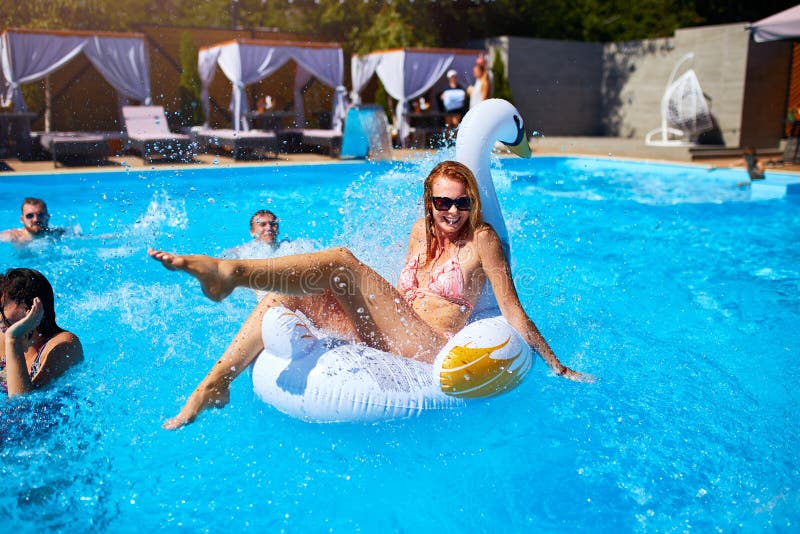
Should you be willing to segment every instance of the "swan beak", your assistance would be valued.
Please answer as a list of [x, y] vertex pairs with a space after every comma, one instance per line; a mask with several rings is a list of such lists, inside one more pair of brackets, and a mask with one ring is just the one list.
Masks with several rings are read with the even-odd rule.
[[531, 158], [531, 152], [525, 132], [525, 128], [522, 119], [519, 115], [515, 114], [513, 116], [514, 125], [516, 129], [516, 137], [514, 141], [510, 142], [503, 142], [514, 154], [524, 158]]
[[532, 154], [527, 138], [523, 135], [521, 140], [517, 144], [513, 145], [507, 145], [511, 152], [522, 158], [530, 158]]

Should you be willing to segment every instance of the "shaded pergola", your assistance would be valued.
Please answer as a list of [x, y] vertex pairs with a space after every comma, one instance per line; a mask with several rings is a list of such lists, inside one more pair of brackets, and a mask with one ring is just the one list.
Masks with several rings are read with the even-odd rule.
[[267, 78], [291, 59], [297, 64], [294, 85], [294, 110], [301, 123], [305, 114], [302, 102], [302, 89], [312, 76], [335, 91], [332, 113], [332, 128], [340, 130], [345, 113], [345, 101], [346, 91], [343, 85], [343, 54], [341, 46], [335, 43], [322, 43], [236, 39], [201, 48], [198, 54], [198, 65], [202, 88], [202, 99], [207, 118], [209, 114], [209, 99], [208, 90], [218, 66], [231, 82], [233, 88], [231, 105], [234, 131], [250, 129], [245, 117], [250, 108], [244, 94], [246, 86]]
[[400, 139], [404, 140], [409, 135], [410, 127], [407, 117], [410, 101], [422, 95], [442, 79], [447, 71], [452, 69], [457, 71], [459, 80], [466, 81], [470, 86], [474, 81], [472, 70], [476, 59], [481, 55], [482, 51], [470, 49], [404, 48], [376, 51], [361, 55], [354, 55], [351, 59], [351, 68], [353, 89], [352, 96], [354, 102], [360, 101], [360, 93], [372, 77], [376, 73], [388, 95], [397, 101], [394, 120]]
[[38, 81], [64, 66], [83, 53], [102, 76], [119, 94], [119, 109], [129, 98], [149, 105], [151, 99], [150, 88], [149, 62], [143, 34], [123, 33], [9, 29], [0, 36], [0, 104], [4, 106], [11, 104], [16, 111], [24, 113], [27, 109], [21, 90], [22, 85]]

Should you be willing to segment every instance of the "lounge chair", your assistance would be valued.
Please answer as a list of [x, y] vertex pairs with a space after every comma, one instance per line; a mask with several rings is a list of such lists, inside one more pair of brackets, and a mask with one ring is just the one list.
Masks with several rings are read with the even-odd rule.
[[317, 151], [321, 149], [332, 157], [339, 157], [341, 151], [343, 134], [340, 130], [330, 129], [305, 129], [299, 130], [302, 134], [302, 144], [312, 150]]
[[145, 162], [152, 162], [155, 156], [160, 156], [161, 158], [185, 161], [193, 161], [194, 145], [189, 135], [170, 132], [163, 106], [123, 106], [122, 110], [127, 134], [127, 146], [140, 153]]
[[229, 149], [232, 157], [237, 160], [248, 156], [255, 157], [262, 157], [268, 154], [277, 155], [278, 149], [278, 138], [275, 133], [259, 130], [237, 131], [230, 129], [218, 129], [200, 128], [194, 130], [199, 145], [204, 148], [211, 148], [216, 150]]
[[33, 134], [43, 149], [51, 154], [55, 168], [64, 162], [89, 161], [100, 163], [104, 162], [109, 154], [109, 148], [108, 141], [113, 139], [120, 140], [121, 134], [114, 132], [37, 132]]

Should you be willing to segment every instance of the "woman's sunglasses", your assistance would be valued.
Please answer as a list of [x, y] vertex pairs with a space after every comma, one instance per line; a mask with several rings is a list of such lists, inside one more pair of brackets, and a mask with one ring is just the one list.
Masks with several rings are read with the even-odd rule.
[[455, 199], [447, 197], [442, 197], [435, 196], [431, 197], [434, 208], [438, 211], [448, 211], [454, 204], [458, 211], [467, 211], [471, 210], [471, 200], [468, 196], [463, 196]]

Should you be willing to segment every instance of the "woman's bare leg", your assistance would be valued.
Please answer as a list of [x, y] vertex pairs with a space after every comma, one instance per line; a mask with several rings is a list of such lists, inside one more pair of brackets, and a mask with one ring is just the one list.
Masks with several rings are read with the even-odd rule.
[[205, 294], [214, 300], [221, 300], [237, 287], [241, 287], [278, 292], [288, 295], [318, 295], [329, 290], [339, 303], [361, 340], [373, 347], [409, 357], [431, 361], [447, 340], [424, 322], [391, 285], [377, 273], [354, 257], [347, 249], [338, 248], [314, 253], [259, 260], [221, 260], [204, 256], [180, 256], [153, 250], [149, 251], [150, 256], [159, 261], [168, 269], [185, 271], [198, 279]]
[[230, 390], [230, 384], [263, 349], [261, 322], [264, 314], [271, 307], [281, 303], [270, 295], [266, 295], [245, 321], [238, 332], [221, 357], [189, 397], [177, 415], [167, 420], [162, 426], [166, 429], [175, 429], [193, 422], [200, 412], [211, 407], [221, 408], [229, 402]]
[[322, 297], [295, 297], [279, 295], [272, 293], [265, 296], [251, 313], [223, 354], [187, 400], [177, 415], [167, 420], [162, 427], [166, 429], [176, 429], [192, 422], [202, 410], [212, 407], [221, 408], [229, 402], [230, 384], [258, 355], [264, 348], [261, 326], [264, 314], [273, 306], [284, 306], [290, 309], [302, 311], [315, 325], [335, 332], [344, 338], [355, 340], [356, 334], [337, 302], [330, 294]]

